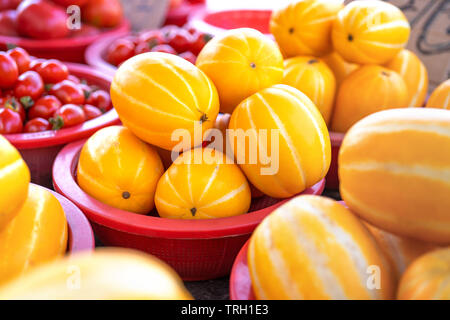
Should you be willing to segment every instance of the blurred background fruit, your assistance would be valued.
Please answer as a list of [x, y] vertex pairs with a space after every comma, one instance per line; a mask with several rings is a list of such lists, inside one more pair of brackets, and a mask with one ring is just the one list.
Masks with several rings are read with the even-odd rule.
[[428, 108], [433, 108], [450, 109], [450, 79], [448, 79], [442, 83], [433, 91], [428, 100], [426, 106]]

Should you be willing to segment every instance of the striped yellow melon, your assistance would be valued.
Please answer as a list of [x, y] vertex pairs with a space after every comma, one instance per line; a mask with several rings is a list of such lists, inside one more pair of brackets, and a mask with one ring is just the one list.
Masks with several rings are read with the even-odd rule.
[[164, 149], [170, 150], [176, 146], [180, 148], [179, 142], [171, 136], [179, 130], [189, 133], [191, 140], [188, 145], [182, 145], [180, 149], [187, 149], [195, 145], [196, 141], [194, 133], [197, 127], [201, 133], [212, 127], [219, 111], [219, 101], [217, 92], [213, 83], [202, 71], [186, 60], [175, 55], [155, 52], [151, 52], [138, 55], [124, 62], [116, 72], [111, 85], [111, 98], [114, 106], [123, 124], [127, 127], [137, 136], [146, 142]]
[[299, 56], [290, 59], [286, 59], [284, 65], [285, 69], [282, 83], [289, 85], [299, 90], [309, 97], [319, 110], [328, 126], [330, 119], [333, 106], [336, 86], [336, 81], [332, 71], [330, 69], [323, 60], [309, 56]]
[[114, 300], [119, 299], [183, 300], [192, 299], [178, 275], [167, 265], [155, 257], [134, 250], [114, 248], [101, 248], [93, 252], [79, 253], [39, 267], [0, 289], [0, 300], [6, 299], [45, 300]]
[[444, 248], [427, 253], [416, 260], [408, 267], [408, 268], [401, 279], [396, 297], [400, 300], [450, 300], [450, 248]]
[[360, 67], [356, 64], [347, 62], [335, 51], [327, 55], [322, 58], [329, 67], [332, 70], [336, 80], [337, 86], [339, 86], [348, 75]]
[[341, 195], [351, 210], [375, 226], [399, 235], [425, 241], [450, 244], [450, 113], [445, 110], [420, 108], [408, 108], [383, 111], [367, 117], [356, 124], [346, 135], [341, 147], [339, 157], [339, 174]]
[[450, 110], [450, 78], [442, 83], [433, 91], [428, 100], [426, 106], [428, 108], [437, 108], [446, 109]]
[[259, 299], [390, 299], [394, 297], [395, 279], [388, 262], [372, 235], [356, 216], [337, 202], [328, 198], [316, 196], [299, 196], [277, 209], [258, 226], [251, 238], [248, 251], [248, 265], [255, 295]]
[[284, 198], [292, 196], [315, 184], [325, 176], [330, 166], [331, 150], [329, 134], [325, 122], [314, 104], [307, 96], [296, 89], [287, 85], [279, 84], [260, 91], [246, 99], [236, 108], [231, 117], [228, 134], [237, 162], [252, 184], [262, 192], [273, 197]]
[[386, 67], [397, 72], [404, 80], [408, 90], [408, 107], [422, 107], [426, 97], [428, 89], [428, 74], [424, 65], [414, 53], [408, 50], [404, 49], [392, 60], [386, 65]]
[[367, 0], [365, 1], [354, 1], [345, 6], [345, 8], [338, 12], [337, 18], [334, 22], [332, 32], [332, 39], [335, 50], [347, 61], [360, 64], [383, 64], [395, 57], [395, 55], [405, 47], [408, 41], [410, 33], [410, 27], [406, 18], [399, 8], [393, 5], [379, 0]]
[[402, 275], [408, 266], [417, 258], [423, 254], [437, 248], [438, 247], [434, 244], [396, 235], [380, 229], [373, 226], [368, 223], [365, 224], [374, 237], [388, 259], [397, 275], [398, 279]]
[[343, 0], [300, 0], [289, 3], [285, 6], [273, 12], [270, 21], [270, 29], [286, 58], [301, 55], [314, 55], [319, 56], [332, 51], [331, 34], [332, 25], [337, 13], [343, 6]]
[[0, 134], [0, 230], [6, 227], [8, 223], [12, 220], [24, 203], [28, 193], [28, 187], [30, 180], [30, 173], [26, 164], [17, 150]]
[[400, 108], [407, 107], [408, 99], [408, 91], [405, 83], [401, 76], [394, 71], [388, 69], [377, 65], [366, 65], [359, 68], [348, 76], [343, 82], [339, 88], [331, 123], [331, 130], [338, 132], [345, 132], [354, 124], [366, 116], [385, 109]]

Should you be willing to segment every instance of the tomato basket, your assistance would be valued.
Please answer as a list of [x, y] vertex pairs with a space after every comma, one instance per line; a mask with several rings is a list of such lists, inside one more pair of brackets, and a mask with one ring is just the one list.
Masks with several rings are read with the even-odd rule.
[[239, 252], [233, 265], [230, 277], [230, 300], [255, 300], [256, 298], [253, 291], [247, 260], [247, 255], [249, 242], [247, 241], [244, 245]]
[[344, 138], [345, 134], [344, 133], [330, 132], [331, 148], [331, 162], [329, 170], [326, 176], [326, 187], [329, 189], [339, 189], [338, 165], [338, 158], [340, 147]]
[[[81, 139], [87, 138], [100, 129], [107, 126], [120, 123], [116, 110], [112, 109], [99, 117], [88, 121], [82, 124], [68, 128], [55, 131], [48, 131], [33, 133], [10, 134], [4, 135], [19, 151], [30, 169], [32, 182], [51, 188], [52, 182], [51, 175], [53, 161], [58, 153], [65, 144]], [[77, 64], [67, 63], [70, 73], [85, 80], [94, 85], [109, 92], [111, 78], [96, 71], [89, 67]]]
[[85, 60], [87, 64], [96, 69], [107, 75], [112, 76], [116, 73], [117, 67], [113, 65], [106, 61], [106, 53], [109, 46], [111, 44], [117, 39], [124, 37], [124, 35], [115, 35], [111, 36], [105, 37], [95, 42], [88, 47], [85, 53]]
[[95, 246], [95, 241], [93, 231], [89, 222], [80, 209], [79, 209], [69, 200], [63, 196], [53, 191], [48, 190], [57, 198], [64, 210], [66, 217], [68, 225], [68, 243], [67, 252], [71, 254], [81, 251], [93, 250]]
[[69, 38], [43, 40], [37, 39], [31, 39], [19, 37], [0, 36], [0, 45], [4, 49], [11, 44], [21, 47], [26, 50], [29, 54], [40, 58], [44, 58], [48, 59], [52, 58], [64, 61], [83, 63], [85, 62], [84, 55], [86, 48], [91, 44], [105, 37], [122, 35], [128, 33], [130, 29], [130, 25], [128, 21], [124, 19], [120, 25], [112, 29], [101, 32], [99, 34]]
[[[78, 185], [76, 179], [76, 171], [79, 154], [85, 141], [79, 141], [68, 145], [58, 154], [53, 167], [53, 180], [55, 190], [68, 198], [82, 210], [90, 221], [97, 237], [104, 245], [132, 248], [144, 251], [156, 256], [173, 267], [183, 279], [188, 281], [213, 279], [229, 274], [234, 260], [241, 247], [248, 239], [255, 228], [265, 216], [290, 199], [275, 199], [268, 197], [263, 197], [253, 200], [249, 213], [234, 217], [205, 220], [187, 220], [167, 219], [149, 215], [141, 215], [113, 208], [94, 199], [85, 193]], [[303, 194], [321, 194], [326, 183], [322, 180], [312, 187], [304, 191]]]
[[270, 35], [269, 27], [269, 23], [272, 11], [270, 10], [249, 10], [228, 10], [211, 12], [206, 10], [199, 11], [198, 13], [193, 14], [189, 22], [189, 25], [201, 32], [207, 33], [215, 35], [230, 29], [241, 28], [246, 27], [255, 29], [267, 35]]

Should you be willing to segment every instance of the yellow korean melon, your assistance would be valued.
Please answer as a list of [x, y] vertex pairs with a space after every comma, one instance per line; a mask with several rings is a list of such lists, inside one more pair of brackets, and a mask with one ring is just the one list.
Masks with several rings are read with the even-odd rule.
[[433, 91], [428, 100], [426, 106], [428, 108], [437, 108], [446, 109], [450, 110], [450, 79], [448, 79], [442, 83]]
[[333, 52], [327, 55], [322, 58], [332, 71], [335, 77], [337, 86], [339, 86], [348, 75], [352, 72], [358, 69], [359, 65], [345, 61], [337, 52], [333, 51]]

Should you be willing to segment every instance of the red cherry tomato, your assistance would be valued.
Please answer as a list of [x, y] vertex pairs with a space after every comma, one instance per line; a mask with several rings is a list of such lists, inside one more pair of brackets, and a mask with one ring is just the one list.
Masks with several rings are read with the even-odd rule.
[[193, 42], [193, 38], [191, 34], [186, 30], [181, 28], [176, 32], [172, 32], [168, 34], [167, 40], [168, 44], [175, 49], [178, 53], [184, 52], [189, 50], [191, 45]]
[[23, 131], [26, 133], [33, 133], [38, 132], [47, 131], [52, 129], [52, 126], [48, 120], [41, 118], [34, 118], [27, 122], [24, 127]]
[[8, 88], [12, 87], [18, 78], [19, 73], [17, 65], [13, 59], [4, 52], [0, 52], [0, 87], [3, 88]]
[[19, 74], [21, 74], [29, 70], [30, 67], [31, 59], [28, 53], [23, 49], [19, 47], [17, 47], [8, 51], [7, 50], [7, 54], [15, 61], [18, 68]]
[[87, 23], [95, 26], [101, 28], [111, 28], [116, 26], [121, 23], [123, 16], [123, 12], [122, 7], [119, 0], [89, 0], [87, 4], [81, 9], [83, 21]]
[[60, 101], [56, 97], [52, 95], [48, 95], [38, 99], [32, 107], [28, 111], [28, 118], [30, 119], [39, 118], [43, 118], [47, 120], [51, 118], [54, 114], [62, 105]]
[[100, 29], [90, 25], [82, 23], [80, 29], [76, 29], [70, 30], [70, 35], [68, 35], [72, 38], [79, 37], [86, 37], [98, 35], [101, 31]]
[[51, 0], [54, 2], [64, 7], [66, 7], [72, 5], [82, 6], [86, 4], [89, 0]]
[[184, 52], [180, 54], [179, 55], [179, 56], [192, 63], [193, 64], [195, 64], [196, 60], [197, 57], [191, 52], [189, 51], [185, 51], [187, 52]]
[[58, 60], [54, 59], [51, 59], [46, 61], [41, 64], [37, 71], [40, 75], [45, 83], [53, 84], [60, 82], [68, 78], [69, 72], [67, 66]]
[[30, 70], [37, 72], [39, 72], [42, 65], [46, 60], [45, 59], [35, 58], [33, 59], [32, 59], [29, 66]]
[[66, 104], [59, 109], [55, 112], [54, 117], [49, 120], [52, 125], [52, 130], [58, 130], [62, 128], [66, 128], [80, 124], [86, 121], [86, 117], [82, 108], [82, 107], [72, 104]]
[[4, 101], [0, 107], [1, 108], [7, 108], [12, 110], [16, 112], [20, 115], [22, 122], [25, 121], [26, 116], [26, 112], [24, 107], [15, 97], [11, 97], [4, 100]]
[[23, 129], [23, 123], [21, 118], [19, 114], [16, 112], [8, 108], [2, 108], [4, 109], [0, 109], [0, 134], [4, 134], [21, 133]]
[[164, 39], [164, 43], [166, 43], [167, 42], [169, 37], [170, 37], [172, 33], [176, 33], [181, 28], [175, 25], [166, 25], [160, 29], [160, 32]]
[[85, 98], [83, 90], [75, 83], [69, 80], [64, 80], [54, 85], [53, 85], [49, 92], [52, 95], [56, 96], [60, 100], [62, 104], [74, 104], [81, 105], [85, 103]]
[[161, 44], [163, 45], [158, 45], [152, 48], [151, 51], [154, 52], [160, 52], [173, 54], [177, 54], [176, 50], [169, 45]]
[[103, 113], [100, 109], [92, 105], [88, 104], [87, 104], [82, 107], [86, 117], [86, 120], [90, 120], [98, 117], [102, 115]]
[[135, 55], [135, 46], [133, 42], [127, 39], [118, 39], [109, 47], [106, 56], [107, 61], [112, 64], [116, 66]]
[[0, 12], [0, 35], [15, 37], [18, 36], [17, 27], [17, 14], [15, 10], [8, 10]]
[[103, 112], [104, 112], [108, 111], [112, 109], [112, 104], [111, 99], [109, 93], [103, 90], [99, 90], [92, 92], [86, 102], [88, 104], [90, 104], [98, 108]]
[[68, 16], [63, 8], [52, 3], [46, 0], [26, 0], [21, 2], [21, 3], [17, 9], [17, 24], [19, 33], [25, 36], [38, 39], [43, 39], [62, 38], [67, 36], [69, 32], [66, 23], [68, 19]]
[[0, 0], [0, 11], [15, 9], [16, 9], [19, 4], [20, 4], [21, 0]]
[[22, 104], [23, 103], [21, 98], [25, 97], [29, 97], [33, 100], [37, 100], [44, 92], [44, 84], [41, 77], [37, 72], [33, 71], [27, 71], [20, 75], [16, 83], [14, 90], [14, 94], [17, 98], [21, 99]]
[[155, 46], [161, 44], [165, 44], [165, 40], [163, 36], [159, 30], [152, 30], [144, 32], [138, 36], [138, 43], [142, 43], [143, 42], [147, 43], [147, 44], [150, 49]]
[[69, 77], [68, 75], [67, 80], [69, 80], [77, 84], [81, 83], [80, 79], [77, 76], [69, 74]]
[[135, 55], [141, 54], [143, 53], [150, 52], [150, 48], [149, 43], [145, 42], [141, 42], [137, 44], [135, 48]]
[[205, 45], [206, 43], [212, 39], [212, 36], [208, 34], [199, 33], [195, 35], [194, 34], [194, 39], [191, 44], [190, 49], [190, 51], [194, 53], [196, 55], [198, 55]]

